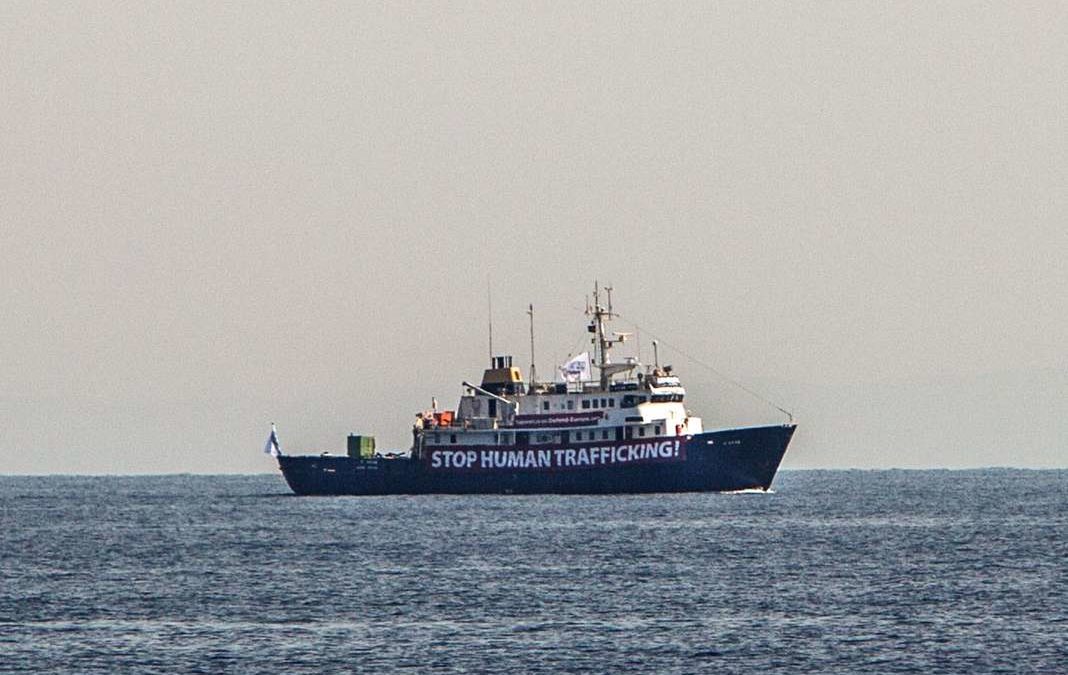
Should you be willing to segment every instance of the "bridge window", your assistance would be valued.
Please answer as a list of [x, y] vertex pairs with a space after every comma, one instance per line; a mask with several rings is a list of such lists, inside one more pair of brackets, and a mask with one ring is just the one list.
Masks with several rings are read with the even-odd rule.
[[568, 401], [567, 399], [566, 406], [567, 410], [573, 410], [574, 408], [574, 400], [569, 399]]
[[609, 398], [608, 401], [608, 407], [615, 407], [615, 399], [613, 398]]
[[548, 400], [544, 401], [542, 407], [544, 411], [548, 411], [550, 408], [550, 403]]
[[588, 399], [584, 399], [581, 403], [581, 408], [584, 409], [589, 409], [590, 407], [590, 402]]
[[457, 442], [457, 438], [456, 434], [450, 434], [450, 443], [452, 444], [456, 444]]
[[652, 396], [652, 402], [680, 402], [683, 400], [683, 396], [680, 394], [658, 394]]

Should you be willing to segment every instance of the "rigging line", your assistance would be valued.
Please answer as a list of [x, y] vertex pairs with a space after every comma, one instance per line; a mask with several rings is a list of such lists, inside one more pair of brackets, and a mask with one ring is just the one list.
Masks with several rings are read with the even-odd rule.
[[677, 346], [662, 339], [649, 330], [624, 317], [616, 316], [622, 321], [653, 336], [658, 342], [665, 345], [696, 364], [705, 368], [727, 382], [747, 393], [751, 396], [788, 416], [791, 423], [794, 419], [793, 413], [780, 406], [766, 397], [740, 383], [708, 364], [695, 357]]
[[[589, 340], [584, 336], [579, 339], [578, 343], [573, 350], [570, 351], [567, 356], [567, 359], [569, 359], [576, 354], [581, 353], [580, 351], [583, 345]], [[557, 367], [563, 365], [562, 363], [557, 365]]]
[[[589, 335], [585, 334], [580, 338], [579, 337], [578, 342], [574, 349], [569, 354], [569, 359], [573, 354], [582, 353], [578, 350], [582, 349], [583, 345], [589, 341], [590, 339]], [[582, 308], [572, 307], [575, 311], [582, 313], [586, 311]]]
[[[585, 335], [578, 339], [577, 343], [573, 349], [569, 351], [566, 360], [579, 353], [585, 343], [590, 339]], [[573, 309], [578, 312], [584, 312], [584, 308], [579, 308], [573, 307]], [[563, 365], [562, 364], [555, 364], [558, 366]]]

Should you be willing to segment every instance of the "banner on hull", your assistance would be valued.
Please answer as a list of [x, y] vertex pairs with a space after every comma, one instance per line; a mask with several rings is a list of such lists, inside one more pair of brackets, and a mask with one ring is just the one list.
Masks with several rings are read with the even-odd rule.
[[685, 462], [685, 446], [677, 439], [667, 440], [637, 441], [618, 444], [583, 447], [520, 448], [471, 447], [443, 449], [433, 449], [426, 453], [425, 460], [432, 471], [467, 471], [520, 470], [533, 471], [584, 469], [636, 464]]

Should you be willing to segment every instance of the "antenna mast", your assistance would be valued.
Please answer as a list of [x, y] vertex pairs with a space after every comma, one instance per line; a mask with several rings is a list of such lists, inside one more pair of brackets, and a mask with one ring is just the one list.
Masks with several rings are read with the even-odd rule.
[[534, 311], [532, 303], [531, 303], [528, 310], [528, 314], [530, 318], [530, 339], [531, 359], [529, 383], [531, 389], [536, 381], [535, 356], [534, 346], [535, 342], [534, 337]]
[[592, 312], [594, 318], [589, 327], [590, 331], [595, 333], [594, 343], [597, 348], [597, 366], [600, 371], [600, 383], [602, 390], [608, 391], [610, 376], [608, 370], [609, 360], [608, 351], [615, 342], [622, 342], [622, 338], [612, 339], [606, 337], [604, 321], [615, 316], [612, 310], [611, 297], [612, 286], [605, 287], [607, 298], [608, 308], [601, 306], [600, 301], [600, 288], [598, 282], [595, 283]]
[[488, 311], [488, 342], [490, 367], [492, 367], [493, 355], [493, 326], [492, 303], [492, 289], [489, 278], [487, 278], [487, 289]]

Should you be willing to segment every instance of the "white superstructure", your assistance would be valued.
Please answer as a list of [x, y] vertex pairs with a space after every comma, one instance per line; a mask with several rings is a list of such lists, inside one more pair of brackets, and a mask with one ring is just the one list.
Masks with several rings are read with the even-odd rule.
[[[564, 382], [526, 382], [510, 356], [493, 356], [491, 367], [485, 371], [480, 385], [463, 382], [465, 390], [455, 411], [428, 410], [418, 414], [414, 430], [413, 450], [417, 455], [429, 448], [456, 446], [544, 446], [687, 436], [703, 433], [702, 420], [690, 414], [684, 406], [685, 390], [669, 366], [643, 366], [634, 359], [612, 364], [608, 354], [614, 345], [624, 342], [628, 335], [623, 333], [606, 334], [605, 323], [613, 317], [609, 288], [607, 306], [602, 306], [600, 289], [595, 288], [593, 305], [587, 309], [595, 354], [594, 366], [598, 372], [597, 380], [581, 379]], [[585, 368], [580, 363], [568, 372], [581, 372]]]

